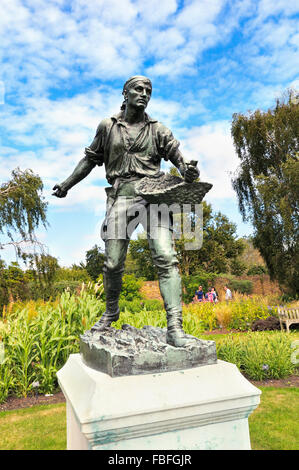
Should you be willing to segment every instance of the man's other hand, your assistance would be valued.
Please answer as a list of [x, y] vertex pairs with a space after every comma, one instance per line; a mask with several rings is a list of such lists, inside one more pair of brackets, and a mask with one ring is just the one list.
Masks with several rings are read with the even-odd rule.
[[52, 194], [52, 195], [57, 197], [60, 198], [66, 197], [67, 193], [67, 190], [63, 190], [59, 184], [56, 184], [52, 189], [55, 191]]
[[199, 176], [199, 171], [197, 167], [192, 165], [188, 164], [186, 169], [185, 172], [184, 178], [187, 183], [191, 183], [196, 180]]

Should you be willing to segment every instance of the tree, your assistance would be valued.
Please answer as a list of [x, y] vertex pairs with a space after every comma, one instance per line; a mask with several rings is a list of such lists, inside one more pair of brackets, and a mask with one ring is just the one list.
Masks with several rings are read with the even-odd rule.
[[35, 253], [34, 255], [28, 255], [30, 268], [26, 272], [29, 279], [33, 298], [40, 298], [47, 299], [51, 297], [55, 296], [55, 290], [54, 285], [57, 271], [59, 270], [59, 266], [58, 262], [56, 258], [48, 254], [43, 253], [39, 254]]
[[[236, 267], [236, 262], [243, 251], [244, 245], [241, 239], [237, 239], [236, 234], [236, 225], [220, 212], [213, 213], [211, 205], [203, 201], [203, 243], [201, 249], [191, 250], [186, 250], [185, 245], [184, 233], [180, 238], [175, 239], [176, 250], [179, 262], [179, 268], [182, 275], [188, 276], [196, 274], [200, 271], [208, 273], [217, 273], [230, 272]], [[141, 236], [136, 240], [131, 240], [129, 246], [129, 252], [137, 265], [137, 269], [136, 274], [150, 280], [157, 279], [157, 273], [152, 261], [151, 255], [147, 239]], [[188, 217], [194, 217], [191, 213], [185, 215]], [[175, 225], [174, 230], [179, 230]], [[241, 269], [239, 262], [239, 270]]]
[[[203, 216], [203, 247], [198, 251], [197, 262], [205, 271], [210, 272], [225, 273], [234, 271], [237, 262], [244, 249], [244, 245], [241, 239], [238, 239], [236, 233], [236, 224], [230, 221], [227, 216], [218, 211], [217, 213], [212, 213], [212, 208], [210, 204], [203, 202], [204, 211]], [[207, 209], [205, 217], [205, 205]], [[241, 265], [239, 263], [239, 270], [241, 269]]]
[[29, 279], [27, 273], [22, 270], [17, 262], [12, 262], [7, 268], [5, 263], [0, 259], [0, 316], [3, 306], [11, 300], [22, 300], [30, 298], [30, 291], [28, 283]]
[[254, 227], [253, 244], [263, 256], [271, 278], [277, 279], [292, 296], [299, 292], [299, 261], [298, 257], [299, 239], [298, 233], [299, 223], [299, 109], [298, 98], [292, 90], [288, 90], [286, 94], [276, 101], [276, 106], [266, 112], [258, 111], [244, 115], [234, 113], [231, 130], [236, 151], [241, 163], [239, 168], [232, 180], [233, 187], [236, 192], [239, 202], [239, 207], [244, 221], [250, 221]]
[[0, 249], [8, 245], [13, 245], [19, 256], [22, 252], [22, 245], [26, 242], [32, 244], [38, 243], [35, 236], [34, 231], [41, 223], [46, 227], [46, 211], [47, 205], [42, 195], [43, 184], [41, 178], [33, 173], [30, 169], [23, 171], [18, 168], [12, 171], [12, 177], [10, 181], [3, 183], [0, 187], [0, 233], [10, 241], [0, 241]]
[[144, 233], [138, 236], [137, 240], [131, 240], [129, 244], [129, 248], [128, 253], [130, 259], [134, 260], [135, 265], [136, 269], [134, 274], [139, 277], [143, 277], [147, 280], [157, 280], [158, 276], [157, 271], [153, 263], [151, 254], [147, 238], [144, 237]]
[[96, 245], [94, 247], [86, 252], [86, 269], [91, 278], [95, 281], [96, 281], [99, 275], [103, 273], [104, 260], [105, 258], [104, 254], [101, 248]]
[[253, 267], [257, 266], [265, 269], [265, 273], [266, 272], [265, 263], [258, 249], [255, 248], [253, 244], [252, 236], [245, 236], [247, 237], [242, 237], [242, 241], [245, 247], [245, 248], [240, 258], [241, 260], [245, 265], [247, 270], [251, 269], [251, 267]]

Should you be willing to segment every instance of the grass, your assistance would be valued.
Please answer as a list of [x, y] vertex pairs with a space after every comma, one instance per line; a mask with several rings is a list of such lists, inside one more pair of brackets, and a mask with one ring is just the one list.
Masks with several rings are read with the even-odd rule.
[[[60, 404], [36, 406], [31, 408], [0, 412], [0, 450], [66, 450], [66, 411], [65, 403]], [[248, 417], [252, 450], [297, 450], [299, 445], [299, 430], [298, 426], [299, 416], [298, 402], [299, 396], [299, 388], [287, 388], [261, 387], [262, 392], [260, 406]]]
[[299, 419], [299, 409], [298, 405], [299, 397], [299, 388], [292, 388], [288, 389], [284, 388], [264, 387], [259, 387], [262, 391], [261, 402], [259, 406], [252, 414], [249, 419], [251, 442], [252, 448], [256, 450], [298, 450], [299, 444], [299, 429], [298, 425]]
[[61, 450], [66, 449], [66, 412], [64, 403], [59, 404], [35, 406], [31, 408], [0, 412], [0, 450]]

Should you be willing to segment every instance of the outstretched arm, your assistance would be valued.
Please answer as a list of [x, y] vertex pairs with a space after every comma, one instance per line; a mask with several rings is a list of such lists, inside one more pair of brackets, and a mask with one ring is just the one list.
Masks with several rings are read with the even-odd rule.
[[62, 198], [66, 196], [69, 189], [71, 188], [87, 176], [95, 166], [96, 164], [85, 156], [78, 164], [73, 172], [65, 181], [60, 184], [57, 184], [53, 187], [54, 193], [51, 194], [57, 197]]

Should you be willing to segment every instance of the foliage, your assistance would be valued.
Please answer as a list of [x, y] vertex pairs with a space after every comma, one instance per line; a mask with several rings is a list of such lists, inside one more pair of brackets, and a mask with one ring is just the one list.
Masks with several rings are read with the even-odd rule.
[[156, 311], [160, 311], [164, 309], [163, 303], [159, 300], [134, 298], [134, 299], [130, 301], [123, 298], [121, 298], [119, 302], [119, 307], [121, 312], [139, 313], [142, 310], [155, 312]]
[[251, 297], [244, 295], [235, 294], [234, 296], [235, 300], [228, 303], [225, 301], [219, 302], [215, 304], [208, 302], [197, 302], [193, 304], [184, 305], [183, 310], [184, 314], [191, 314], [202, 327], [201, 331], [206, 329], [211, 330], [214, 328], [225, 328], [229, 330], [234, 329], [244, 331], [251, 329], [252, 324], [257, 320], [265, 319], [270, 315], [277, 315], [277, 308], [268, 305], [271, 301], [270, 297], [262, 296], [257, 296]]
[[[244, 331], [251, 329], [252, 324], [257, 320], [266, 318], [270, 315], [277, 313], [276, 307], [269, 307], [267, 304], [267, 298], [262, 296], [249, 297], [245, 295], [241, 297], [240, 295], [238, 301], [235, 294], [236, 301], [230, 303], [230, 315], [227, 319], [227, 325], [222, 325], [229, 329], [234, 329]], [[221, 313], [222, 305], [224, 303], [218, 303], [215, 308], [216, 315], [219, 315], [219, 310]]]
[[244, 220], [250, 220], [254, 228], [253, 243], [265, 260], [271, 279], [277, 279], [290, 293], [294, 294], [299, 291], [299, 260], [297, 255], [299, 246], [299, 209], [298, 205], [299, 197], [299, 108], [298, 100], [294, 100], [294, 94], [293, 90], [288, 90], [286, 96], [277, 100], [275, 108], [264, 112], [258, 110], [247, 115], [234, 114], [231, 131], [237, 153], [241, 163], [239, 169], [232, 182], [239, 201], [239, 207]]
[[274, 316], [269, 316], [268, 318], [261, 320], [262, 319], [254, 321], [251, 327], [252, 331], [261, 331], [276, 330], [280, 330], [280, 322], [278, 317]]
[[131, 301], [135, 299], [141, 299], [141, 295], [139, 291], [141, 287], [143, 282], [143, 278], [138, 278], [133, 274], [124, 274], [123, 277], [122, 282], [122, 286], [120, 298], [123, 299], [127, 299], [125, 300]]
[[85, 267], [81, 266], [73, 265], [70, 267], [59, 267], [55, 274], [55, 283], [60, 282], [66, 282], [70, 281], [74, 282], [87, 283], [91, 281], [93, 281], [92, 280]]
[[259, 251], [254, 247], [253, 242], [252, 236], [241, 237], [244, 246], [244, 250], [242, 254], [240, 256], [241, 261], [247, 266], [247, 270], [248, 269], [253, 266], [260, 266], [265, 267], [265, 263]]
[[128, 258], [134, 260], [135, 268], [135, 274], [148, 280], [155, 280], [158, 278], [157, 271], [153, 263], [148, 241], [143, 235], [139, 235], [137, 240], [130, 240], [128, 252]]
[[5, 304], [8, 304], [11, 299], [28, 299], [30, 295], [29, 280], [28, 275], [22, 270], [17, 262], [12, 262], [7, 268], [4, 262], [0, 266], [0, 307], [1, 311]]
[[9, 312], [5, 311], [3, 322], [0, 332], [5, 350], [5, 362], [0, 367], [1, 373], [0, 377], [1, 385], [2, 401], [8, 393], [14, 393], [20, 396], [25, 396], [33, 390], [32, 386], [33, 382], [39, 381], [39, 393], [52, 393], [57, 386], [56, 373], [61, 366], [65, 363], [69, 355], [79, 351], [78, 338], [86, 329], [90, 329], [104, 309], [104, 304], [96, 298], [94, 294], [88, 294], [84, 288], [79, 295], [72, 295], [68, 292], [64, 292], [59, 299], [54, 302], [45, 302], [41, 300], [37, 302], [31, 301], [25, 304], [17, 305]]
[[253, 285], [252, 281], [248, 280], [233, 279], [229, 281], [228, 286], [230, 289], [238, 292], [244, 294], [251, 294], [253, 289]]
[[208, 292], [208, 287], [213, 285], [213, 283], [217, 276], [217, 274], [213, 273], [209, 273], [202, 271], [198, 271], [195, 275], [191, 276], [182, 275], [183, 297], [183, 301], [186, 303], [190, 303], [194, 297], [195, 293], [198, 289], [200, 284], [203, 288], [204, 292]]
[[149, 311], [145, 309], [139, 310], [138, 314], [128, 311], [130, 310], [125, 309], [125, 311], [121, 312], [119, 320], [113, 324], [116, 328], [120, 329], [123, 324], [129, 324], [137, 328], [141, 328], [147, 325], [151, 325], [155, 327], [166, 328], [167, 325], [166, 320], [166, 314], [164, 310]]
[[103, 269], [105, 256], [101, 248], [96, 245], [94, 247], [86, 252], [86, 270], [90, 277], [95, 281], [96, 281], [99, 276], [99, 275], [103, 273]]
[[294, 373], [297, 367], [291, 361], [291, 354], [292, 352], [290, 336], [284, 333], [275, 331], [276, 332], [250, 332], [245, 334], [233, 335], [228, 335], [221, 339], [217, 344], [217, 358], [227, 361], [235, 363], [242, 372], [249, 378], [253, 380], [262, 380], [272, 378], [284, 378]]
[[231, 274], [235, 275], [236, 276], [241, 276], [245, 271], [247, 266], [246, 265], [239, 257], [236, 258], [231, 260], [230, 268]]
[[[175, 245], [181, 273], [187, 276], [194, 275], [197, 271], [200, 265], [202, 270], [209, 273], [218, 272], [226, 272], [243, 273], [245, 269], [245, 265], [239, 258], [243, 251], [245, 246], [242, 240], [236, 238], [236, 225], [230, 221], [227, 217], [219, 212], [213, 214], [211, 206], [204, 201], [202, 205], [203, 213], [203, 243], [200, 249], [190, 250], [186, 248], [186, 240], [184, 237], [182, 221], [175, 221], [174, 225]], [[153, 263], [147, 239], [142, 233], [137, 240], [131, 240], [129, 245], [130, 269], [132, 268], [132, 260], [134, 260], [137, 275], [143, 277], [147, 280], [153, 280], [157, 279], [157, 271]], [[184, 217], [190, 219], [190, 226], [192, 227], [199, 222], [196, 215], [191, 212], [184, 214]]]
[[[33, 392], [33, 382], [39, 381], [38, 393], [51, 393], [57, 388], [56, 372], [66, 361], [69, 355], [79, 351], [79, 335], [91, 328], [105, 309], [105, 305], [96, 295], [97, 288], [101, 289], [101, 285], [90, 284], [83, 285], [79, 293], [75, 295], [65, 291], [56, 301], [32, 301], [25, 303], [12, 303], [4, 310], [2, 322], [0, 322], [0, 338], [3, 342], [5, 350], [5, 360], [0, 366], [0, 401], [5, 400], [9, 394], [24, 396]], [[258, 335], [256, 341], [254, 336], [239, 334], [233, 343], [230, 334], [226, 336], [219, 346], [220, 358], [233, 361], [247, 374], [258, 377], [278, 377], [290, 373], [295, 369], [289, 364], [291, 335], [279, 333], [277, 337], [270, 332], [264, 332], [270, 336], [259, 336], [264, 333], [251, 333]], [[241, 298], [236, 302], [212, 304], [208, 303], [187, 305], [183, 307], [183, 326], [186, 333], [199, 337], [206, 330], [212, 330], [222, 322], [222, 326], [248, 330], [255, 319], [264, 318], [275, 313], [275, 309], [267, 309], [264, 298], [254, 300], [246, 297]], [[128, 323], [138, 328], [148, 325], [166, 328], [166, 313], [159, 301], [147, 301], [135, 298], [132, 302], [125, 300], [120, 301], [121, 314], [119, 320], [112, 325], [120, 329], [123, 323]], [[261, 366], [267, 365], [266, 370]]]
[[267, 274], [267, 269], [262, 265], [253, 265], [248, 269], [247, 274], [248, 276], [257, 275], [264, 276], [262, 275]]
[[234, 263], [238, 260], [244, 249], [244, 245], [242, 239], [237, 239], [236, 234], [236, 224], [230, 222], [228, 218], [220, 212], [213, 214], [210, 206], [205, 203], [203, 203], [204, 208], [206, 205], [209, 209], [205, 217], [205, 211], [204, 209], [203, 234], [203, 245], [198, 252], [197, 261], [197, 266], [201, 266], [204, 271], [211, 272], [230, 272], [234, 267]]
[[185, 305], [183, 307], [183, 316], [185, 331], [192, 335], [197, 336], [204, 331], [210, 331], [214, 329], [218, 326], [217, 318], [215, 314], [214, 305], [209, 302], [200, 303]]
[[57, 259], [49, 255], [36, 254], [27, 257], [27, 264], [29, 259], [29, 268], [23, 271], [17, 262], [12, 262], [8, 267], [4, 262], [0, 263], [0, 311], [2, 311], [3, 307], [13, 300], [16, 301], [21, 300], [21, 301], [42, 299], [47, 300], [51, 298], [55, 298], [62, 293], [66, 289], [73, 293], [80, 289], [83, 281], [86, 285], [92, 281], [85, 268], [78, 266], [73, 266], [70, 268], [63, 268], [59, 267]]
[[54, 284], [55, 277], [57, 272], [59, 268], [58, 262], [56, 258], [48, 254], [47, 255], [42, 253], [43, 254], [35, 254], [32, 256], [30, 256], [30, 269], [26, 272], [31, 278], [31, 298], [35, 299], [42, 298], [46, 300], [55, 295]]
[[[42, 223], [46, 228], [46, 211], [47, 205], [42, 195], [43, 183], [39, 176], [34, 174], [30, 169], [23, 171], [18, 168], [13, 170], [11, 180], [5, 183], [0, 186], [0, 234], [7, 236], [10, 241], [7, 243], [0, 241], [0, 249], [9, 244], [13, 244], [18, 254], [21, 255], [21, 242], [27, 241], [32, 243], [36, 241], [34, 231]], [[16, 236], [22, 239], [16, 240]]]

